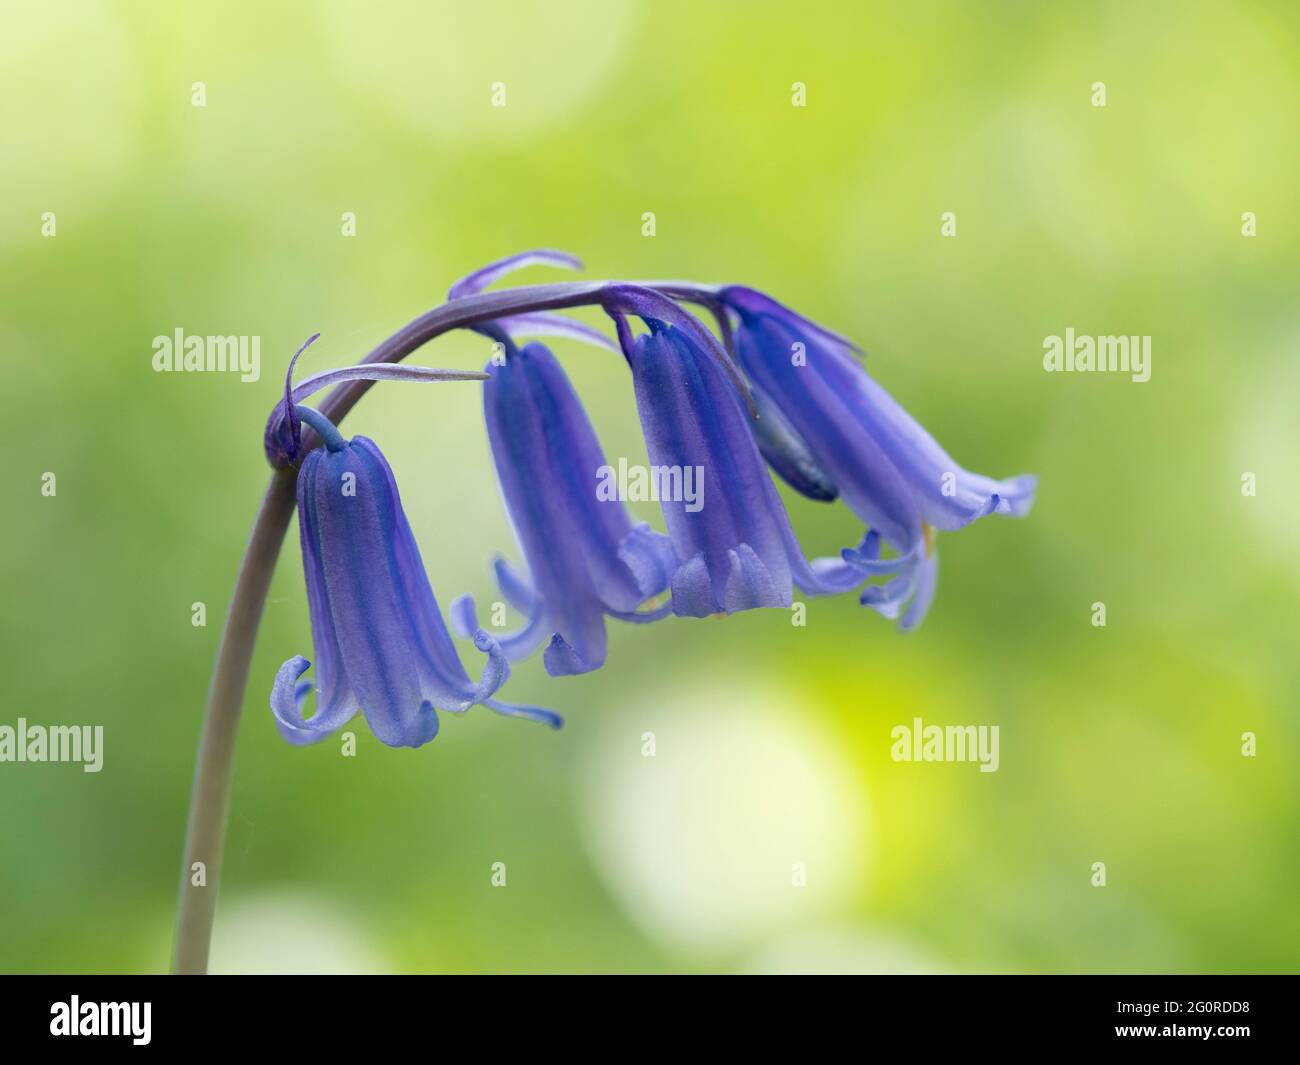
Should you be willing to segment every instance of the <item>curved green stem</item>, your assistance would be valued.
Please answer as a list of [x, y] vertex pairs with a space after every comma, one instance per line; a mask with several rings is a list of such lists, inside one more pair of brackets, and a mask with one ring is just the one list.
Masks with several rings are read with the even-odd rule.
[[206, 972], [217, 891], [219, 887], [238, 726], [255, 640], [275, 565], [295, 506], [296, 469], [275, 470], [266, 492], [243, 557], [223, 631], [209, 691], [192, 792], [183, 859], [172, 971], [180, 975]]

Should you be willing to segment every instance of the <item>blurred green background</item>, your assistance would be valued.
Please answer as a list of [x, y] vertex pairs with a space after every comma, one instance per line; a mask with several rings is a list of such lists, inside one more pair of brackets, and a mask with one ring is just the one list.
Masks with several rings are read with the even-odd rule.
[[[505, 694], [566, 713], [560, 734], [476, 710], [418, 751], [386, 749], [357, 721], [358, 756], [287, 746], [275, 732], [266, 699], [278, 664], [311, 648], [296, 531], [284, 551], [257, 647], [241, 734], [213, 964], [223, 971], [1288, 971], [1300, 968], [1300, 788], [1297, 784], [1300, 249], [1300, 14], [1289, 4], [436, 3], [5, 3], [0, 18], [0, 335], [5, 439], [1, 720], [105, 725], [105, 768], [0, 763], [0, 971], [158, 971], [167, 966], [188, 789], [209, 671], [238, 560], [267, 475], [260, 435], [288, 356], [319, 328], [302, 373], [354, 362], [479, 264], [526, 247], [559, 246], [584, 256], [590, 277], [682, 277], [756, 285], [864, 344], [873, 373], [971, 470], [1042, 477], [1034, 513], [941, 537], [941, 592], [926, 626], [906, 638], [850, 598], [810, 601], [805, 628], [778, 611], [614, 630], [608, 666], [590, 677], [550, 680], [536, 660], [520, 667]], [[377, 438], [390, 459], [443, 608], [462, 591], [492, 602], [491, 553], [517, 554], [494, 483], [475, 385], [378, 386], [344, 426]], [[610, 454], [645, 461], [626, 370], [614, 355], [556, 341]], [[889, 730], [914, 719], [1001, 726], [1001, 770], [891, 762]], [[1065, 331], [1153, 336], [1152, 379], [1042, 372], [1042, 338]], [[176, 330], [261, 336], [262, 378], [152, 372], [152, 337]], [[807, 551], [833, 551], [861, 534], [848, 512], [786, 496]], [[479, 368], [484, 342], [456, 334], [419, 353], [422, 364]], [[957, 237], [939, 235], [944, 211], [957, 214]], [[207, 627], [191, 626], [193, 602], [207, 603]]]

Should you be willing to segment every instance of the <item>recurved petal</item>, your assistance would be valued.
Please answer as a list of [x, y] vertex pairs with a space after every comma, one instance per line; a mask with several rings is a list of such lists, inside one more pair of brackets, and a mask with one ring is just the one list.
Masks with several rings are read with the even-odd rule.
[[502, 714], [534, 720], [558, 729], [563, 723], [562, 717], [554, 712], [544, 708], [506, 703], [490, 697], [509, 677], [509, 667], [503, 654], [492, 637], [480, 628], [475, 637], [475, 645], [488, 654], [489, 658], [476, 691], [474, 701]]
[[919, 541], [911, 550], [887, 559], [880, 557], [880, 541], [872, 529], [858, 548], [846, 548], [841, 551], [841, 560], [866, 576], [874, 576], [896, 574], [914, 566], [924, 547], [924, 541]]
[[[529, 617], [522, 628], [508, 633], [493, 635], [510, 662], [521, 661], [534, 653], [545, 639], [544, 612], [539, 609]], [[450, 612], [454, 631], [462, 637], [472, 638], [480, 628], [473, 597], [469, 595], [462, 595], [452, 602]]]
[[479, 681], [475, 684], [466, 686], [463, 692], [463, 701], [462, 710], [476, 704], [482, 704], [502, 686], [510, 675], [509, 662], [498, 641], [483, 629], [479, 627], [474, 634], [474, 643], [476, 648], [487, 656]]
[[496, 712], [507, 716], [523, 718], [541, 723], [555, 729], [561, 728], [563, 724], [563, 718], [559, 714], [544, 708], [506, 703], [494, 699], [490, 699], [484, 704]]
[[304, 656], [294, 656], [283, 664], [277, 672], [271, 693], [270, 704], [277, 727], [284, 739], [296, 745], [306, 745], [320, 741], [345, 724], [354, 716], [356, 709], [351, 700], [336, 694], [333, 700], [320, 705], [311, 718], [304, 718], [302, 708], [312, 689], [311, 683], [299, 683], [299, 679], [312, 665]]
[[[891, 619], [903, 614], [900, 629], [908, 631], [919, 626], [931, 607], [937, 589], [938, 555], [928, 535], [897, 558], [889, 561], [897, 564], [897, 574], [884, 584], [870, 585], [860, 595], [860, 603], [873, 609]], [[869, 565], [871, 560], [864, 560], [863, 566]], [[872, 569], [873, 575], [883, 571]], [[845, 557], [852, 553], [845, 551]]]
[[508, 604], [526, 615], [537, 613], [540, 602], [538, 594], [526, 576], [517, 570], [504, 558], [497, 556], [494, 560], [494, 571], [502, 594]]
[[[870, 574], [866, 567], [874, 566], [879, 553], [879, 538], [869, 531], [857, 549], [844, 549], [841, 558], [822, 558], [806, 559], [792, 531], [787, 540], [787, 554], [794, 582], [804, 593], [815, 595], [835, 595], [851, 590], [866, 582]], [[855, 560], [860, 557], [865, 560], [861, 565]]]
[[882, 585], [872, 585], [862, 591], [859, 601], [861, 605], [869, 607], [887, 618], [894, 619], [898, 617], [903, 605], [911, 594], [913, 587], [913, 574], [909, 572], [895, 577]]

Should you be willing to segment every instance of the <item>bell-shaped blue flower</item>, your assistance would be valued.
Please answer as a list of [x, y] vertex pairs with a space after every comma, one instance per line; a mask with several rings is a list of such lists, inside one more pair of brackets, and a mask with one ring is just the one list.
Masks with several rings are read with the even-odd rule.
[[[675, 560], [667, 538], [632, 520], [622, 502], [599, 491], [603, 475], [609, 468], [594, 430], [570, 382], [552, 353], [538, 342], [518, 348], [504, 331], [484, 330], [500, 342], [503, 355], [487, 364], [488, 381], [484, 384], [484, 410], [491, 451], [507, 509], [527, 566], [527, 575], [518, 573], [499, 557], [495, 564], [502, 595], [528, 619], [523, 629], [497, 639], [512, 662], [526, 657], [547, 641], [543, 662], [551, 676], [583, 673], [603, 666], [607, 652], [606, 615], [630, 621], [645, 621], [664, 616], [668, 608], [640, 612], [639, 607], [665, 590]], [[465, 596], [452, 605], [452, 621], [464, 634], [477, 628], [472, 598]]]
[[686, 331], [643, 314], [649, 333], [633, 337], [624, 317], [615, 315], [620, 338], [633, 378], [636, 400], [653, 471], [667, 471], [669, 484], [695, 482], [699, 488], [692, 499], [684, 493], [660, 501], [677, 562], [670, 579], [672, 612], [677, 615], [699, 617], [760, 607], [790, 607], [793, 583], [810, 593], [828, 594], [854, 587], [867, 579], [858, 567], [827, 559], [813, 566], [804, 559], [756, 442], [741, 395], [718, 361], [706, 354]]
[[[861, 601], [892, 618], [906, 605], [903, 628], [919, 625], [932, 601], [938, 580], [934, 530], [952, 531], [988, 514], [1023, 516], [1032, 505], [1038, 479], [1030, 474], [999, 481], [963, 469], [862, 367], [850, 343], [751, 288], [729, 287], [716, 293], [721, 306], [737, 315], [733, 342], [742, 367], [757, 393], [781, 412], [794, 439], [822, 477], [869, 528], [861, 546], [843, 551], [843, 559], [866, 574], [892, 577], [887, 583], [865, 588]], [[881, 537], [898, 553], [887, 560], [880, 557]]]
[[310, 408], [296, 407], [292, 412], [315, 431], [326, 445], [306, 454], [297, 476], [297, 499], [302, 549], [317, 667], [317, 710], [308, 718], [301, 712], [313, 685], [300, 679], [311, 663], [297, 655], [279, 668], [270, 703], [281, 734], [292, 744], [318, 742], [362, 712], [375, 736], [387, 745], [417, 747], [433, 739], [438, 731], [437, 709], [459, 713], [478, 703], [504, 714], [527, 717], [558, 727], [562, 721], [551, 711], [505, 704], [492, 697], [510, 674], [506, 658], [496, 641], [482, 629], [474, 634], [475, 646], [489, 657], [477, 684], [465, 672], [438, 608], [389, 465], [373, 441], [359, 436], [347, 441], [326, 418]]

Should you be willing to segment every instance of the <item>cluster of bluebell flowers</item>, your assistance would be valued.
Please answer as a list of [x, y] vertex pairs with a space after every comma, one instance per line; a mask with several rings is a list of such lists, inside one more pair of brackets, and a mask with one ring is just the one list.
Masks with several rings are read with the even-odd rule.
[[[552, 677], [600, 669], [607, 657], [607, 619], [636, 623], [792, 605], [795, 588], [810, 596], [854, 592], [861, 603], [912, 630], [926, 617], [937, 588], [936, 536], [991, 514], [1022, 516], [1033, 504], [1034, 476], [997, 480], [965, 471], [865, 370], [855, 345], [751, 288], [677, 282], [552, 284], [486, 291], [509, 272], [530, 264], [578, 267], [571, 255], [538, 250], [492, 263], [453, 286], [447, 302], [430, 316], [490, 338], [494, 354], [481, 374], [391, 365], [384, 358], [291, 384], [267, 424], [266, 451], [273, 466], [296, 469], [298, 514], [316, 662], [316, 684], [302, 680], [311, 663], [297, 655], [280, 667], [270, 702], [280, 733], [292, 743], [310, 743], [330, 734], [361, 711], [378, 739], [391, 746], [419, 746], [437, 736], [439, 710], [461, 713], [476, 705], [558, 726], [561, 719], [549, 710], [506, 703], [496, 697], [515, 663], [540, 651]], [[524, 565], [494, 560], [501, 594], [525, 619], [517, 631], [493, 634], [479, 624], [473, 600], [463, 595], [451, 604], [451, 627], [488, 657], [477, 682], [465, 670], [430, 586], [389, 465], [371, 439], [345, 439], [324, 411], [302, 405], [307, 396], [325, 386], [394, 378], [420, 380], [481, 379], [487, 440]], [[634, 519], [622, 501], [596, 491], [607, 458], [572, 383], [551, 351], [531, 336], [570, 336], [611, 348], [625, 359], [652, 469], [701, 471], [702, 506], [662, 496], [663, 532]], [[807, 559], [800, 546], [772, 474], [814, 501], [842, 501], [865, 524], [863, 539], [836, 557]], [[612, 320], [614, 338], [556, 312], [584, 305], [600, 306]], [[716, 336], [685, 305], [705, 308], [717, 325]], [[310, 717], [302, 711], [314, 688], [317, 702]]]

